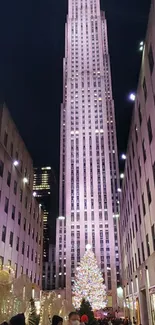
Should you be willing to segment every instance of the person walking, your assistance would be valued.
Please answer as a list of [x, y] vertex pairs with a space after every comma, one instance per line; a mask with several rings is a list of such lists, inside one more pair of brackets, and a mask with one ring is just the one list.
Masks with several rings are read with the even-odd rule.
[[59, 317], [61, 316], [55, 315], [54, 315], [52, 319], [52, 325], [62, 325], [63, 323], [63, 318]]

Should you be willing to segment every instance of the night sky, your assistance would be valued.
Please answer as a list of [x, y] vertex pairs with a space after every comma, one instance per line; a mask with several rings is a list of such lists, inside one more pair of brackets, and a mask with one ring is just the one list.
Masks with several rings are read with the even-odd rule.
[[[64, 54], [64, 27], [67, 11], [67, 0], [1, 0], [0, 7], [0, 102], [5, 101], [34, 161], [34, 165], [51, 164], [56, 171], [58, 177], [59, 163], [59, 128], [60, 106], [62, 99], [62, 61]], [[150, 1], [148, 0], [101, 0], [101, 8], [106, 11], [106, 15], [108, 22], [108, 28], [109, 48], [111, 61], [113, 88], [113, 95], [115, 102], [115, 106], [119, 152], [126, 150], [128, 132], [132, 110], [132, 104], [128, 102], [128, 92], [136, 90], [141, 58], [141, 54], [138, 51], [139, 42], [144, 39], [146, 30]]]

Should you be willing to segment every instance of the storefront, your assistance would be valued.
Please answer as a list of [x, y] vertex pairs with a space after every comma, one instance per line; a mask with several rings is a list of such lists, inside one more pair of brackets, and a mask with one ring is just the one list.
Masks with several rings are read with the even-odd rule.
[[149, 290], [150, 296], [151, 306], [152, 320], [152, 324], [155, 325], [155, 287], [154, 287]]

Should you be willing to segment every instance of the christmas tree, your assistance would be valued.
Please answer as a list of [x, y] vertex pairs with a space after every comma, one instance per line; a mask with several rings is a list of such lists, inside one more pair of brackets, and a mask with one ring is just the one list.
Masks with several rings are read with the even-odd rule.
[[106, 293], [105, 286], [103, 283], [103, 279], [102, 274], [97, 264], [97, 261], [94, 254], [91, 249], [91, 245], [87, 245], [87, 249], [80, 263], [80, 265], [77, 269], [77, 274], [76, 272], [75, 279], [73, 289], [73, 304], [76, 309], [79, 309], [82, 301], [84, 299], [89, 302], [93, 310], [93, 311], [98, 310], [105, 308], [106, 304]]

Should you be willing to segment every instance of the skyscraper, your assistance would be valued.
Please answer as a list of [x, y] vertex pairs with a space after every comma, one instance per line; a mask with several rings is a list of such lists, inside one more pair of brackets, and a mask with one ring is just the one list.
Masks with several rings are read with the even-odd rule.
[[116, 308], [116, 295], [117, 287], [120, 283], [119, 264], [118, 223], [119, 209], [118, 194], [117, 190], [119, 186], [115, 119], [111, 83], [111, 75], [107, 36], [107, 27], [104, 13], [100, 9], [99, 0], [69, 0], [67, 21], [65, 31], [64, 85], [63, 102], [61, 109], [61, 134], [60, 169], [60, 209], [57, 221], [56, 248], [56, 288], [66, 288], [66, 298], [70, 301], [72, 284], [74, 280], [75, 270], [81, 258], [84, 254], [86, 245], [90, 243], [95, 254], [102, 271], [109, 297], [112, 297], [112, 305]]
[[[52, 261], [51, 246], [53, 250], [53, 245], [49, 244], [55, 244], [55, 222], [57, 214], [57, 183], [54, 171], [49, 165], [45, 167], [40, 167], [34, 168], [34, 175], [33, 190], [34, 190], [33, 194], [42, 206], [44, 216], [43, 217], [43, 280], [42, 284], [44, 290], [48, 289], [53, 289], [54, 283], [53, 282], [52, 286], [47, 283], [52, 282], [52, 276], [50, 273], [50, 282], [48, 278], [48, 273], [46, 270], [50, 264], [50, 266]], [[54, 269], [54, 263], [53, 266]]]

